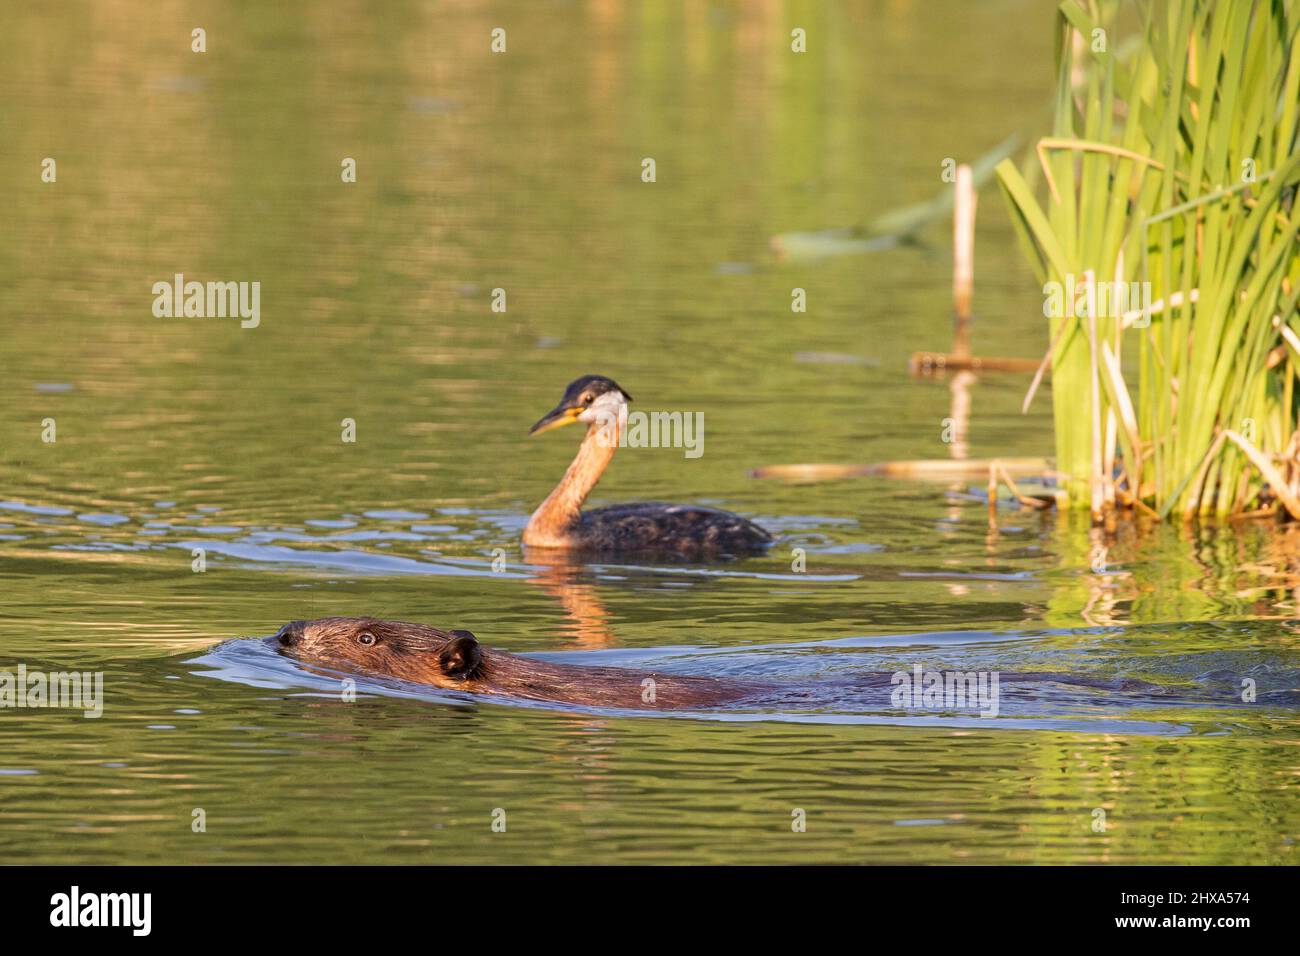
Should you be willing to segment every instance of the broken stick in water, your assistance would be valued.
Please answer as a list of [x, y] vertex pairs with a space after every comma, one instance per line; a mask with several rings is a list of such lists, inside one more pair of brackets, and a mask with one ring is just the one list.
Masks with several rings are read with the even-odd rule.
[[[796, 464], [764, 466], [751, 470], [750, 477], [811, 481], [870, 476], [934, 480], [950, 480], [956, 478], [978, 478], [986, 475], [994, 459], [926, 459], [892, 461], [870, 464]], [[1042, 477], [1050, 474], [1053, 465], [1047, 458], [1006, 458], [995, 460], [1006, 474], [1024, 477]]]
[[1038, 360], [1021, 358], [989, 357], [929, 352], [914, 352], [909, 363], [910, 370], [913, 375], [923, 375], [946, 371], [988, 371], [1033, 372], [1038, 368]]

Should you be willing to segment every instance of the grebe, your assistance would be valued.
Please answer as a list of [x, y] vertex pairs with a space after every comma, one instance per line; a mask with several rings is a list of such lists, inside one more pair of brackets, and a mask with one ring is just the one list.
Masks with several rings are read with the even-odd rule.
[[601, 553], [628, 553], [673, 555], [685, 558], [726, 557], [760, 553], [772, 544], [773, 536], [753, 522], [726, 511], [695, 506], [645, 502], [619, 505], [583, 512], [581, 506], [613, 458], [626, 417], [626, 403], [632, 399], [611, 379], [588, 374], [571, 383], [557, 406], [530, 428], [532, 435], [575, 422], [585, 422], [589, 427], [576, 455], [557, 486], [532, 515], [523, 533], [524, 546]]

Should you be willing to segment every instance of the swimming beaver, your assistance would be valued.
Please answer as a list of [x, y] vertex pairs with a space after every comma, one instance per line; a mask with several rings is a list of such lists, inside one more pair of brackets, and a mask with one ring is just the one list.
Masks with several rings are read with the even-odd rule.
[[[271, 639], [284, 653], [312, 667], [367, 673], [480, 694], [576, 705], [651, 710], [684, 710], [740, 705], [826, 706], [844, 692], [860, 697], [862, 691], [871, 690], [876, 704], [887, 704], [898, 675], [881, 672], [855, 673], [852, 677], [793, 684], [675, 675], [613, 667], [557, 664], [482, 647], [471, 632], [364, 617], [333, 617], [310, 621], [290, 621]], [[1145, 690], [1162, 693], [1155, 685], [1132, 679], [1103, 680], [1076, 674], [998, 673], [1000, 683], [1049, 682], [1112, 690]]]
[[304, 663], [333, 669], [366, 672], [444, 688], [532, 700], [620, 708], [653, 709], [687, 709], [732, 704], [771, 689], [775, 685], [702, 677], [679, 676], [619, 668], [553, 664], [480, 646], [474, 634], [464, 630], [447, 631], [425, 625], [359, 617], [335, 617], [309, 621], [292, 621], [273, 636], [284, 653]]

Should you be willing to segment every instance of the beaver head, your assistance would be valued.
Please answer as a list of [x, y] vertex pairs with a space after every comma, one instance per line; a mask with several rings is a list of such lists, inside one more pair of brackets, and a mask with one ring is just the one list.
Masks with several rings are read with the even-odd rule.
[[283, 653], [305, 663], [335, 669], [358, 670], [445, 687], [462, 687], [483, 675], [483, 653], [475, 636], [467, 630], [446, 631], [424, 625], [360, 617], [332, 617], [309, 621], [293, 621], [281, 628], [272, 640]]

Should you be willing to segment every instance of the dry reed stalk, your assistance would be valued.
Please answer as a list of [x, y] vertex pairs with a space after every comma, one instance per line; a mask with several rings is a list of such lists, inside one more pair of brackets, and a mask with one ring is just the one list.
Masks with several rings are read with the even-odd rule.
[[969, 356], [970, 324], [974, 281], [973, 256], [975, 218], [978, 197], [974, 189], [972, 168], [965, 163], [958, 167], [956, 174], [953, 231], [954, 355]]
[[1245, 437], [1230, 429], [1225, 429], [1223, 434], [1241, 449], [1261, 473], [1291, 518], [1300, 520], [1300, 501], [1292, 492], [1290, 486], [1267, 455]]

